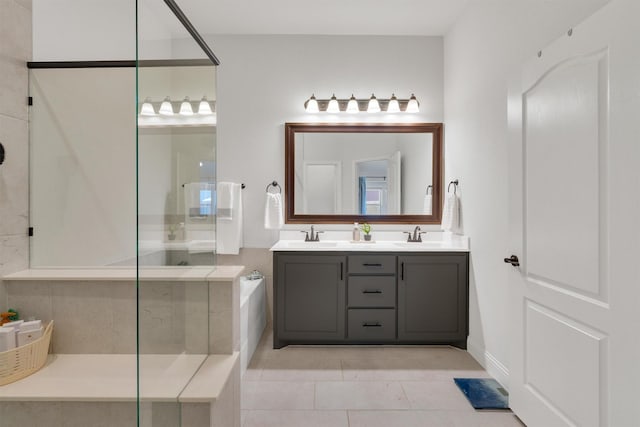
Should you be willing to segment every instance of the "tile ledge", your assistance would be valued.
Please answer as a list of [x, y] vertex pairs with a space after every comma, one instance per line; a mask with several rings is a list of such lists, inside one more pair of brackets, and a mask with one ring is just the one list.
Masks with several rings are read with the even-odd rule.
[[182, 403], [201, 403], [212, 402], [218, 399], [228, 381], [231, 377], [234, 368], [239, 361], [239, 351], [229, 355], [216, 354], [214, 355], [209, 355], [189, 382], [178, 398], [178, 401]]
[[[60, 267], [58, 268], [43, 268], [27, 269], [3, 276], [2, 279], [6, 281], [115, 281], [135, 281], [138, 277], [136, 269], [129, 267]], [[170, 266], [166, 267], [153, 267], [140, 269], [140, 281], [146, 281], [233, 281], [242, 274], [245, 266], [197, 266], [191, 267]]]

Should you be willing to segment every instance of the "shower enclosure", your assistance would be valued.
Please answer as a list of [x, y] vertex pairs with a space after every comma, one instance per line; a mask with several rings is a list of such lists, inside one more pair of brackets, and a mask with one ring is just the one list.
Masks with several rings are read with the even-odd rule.
[[[100, 354], [102, 364], [96, 371], [113, 369], [113, 379], [92, 380], [95, 396], [87, 397], [95, 406], [105, 402], [98, 417], [107, 417], [106, 425], [179, 426], [186, 419], [193, 419], [201, 408], [182, 403], [179, 398], [212, 352], [212, 334], [216, 324], [211, 316], [212, 294], [209, 277], [215, 270], [216, 154], [216, 56], [174, 0], [138, 0], [129, 12], [135, 15], [135, 60], [113, 60], [109, 58], [87, 61], [33, 62], [29, 64], [30, 134], [30, 194], [29, 198], [30, 268], [57, 277], [56, 289], [43, 283], [23, 285], [23, 292], [36, 285], [50, 296], [48, 315], [55, 320], [53, 352], [57, 354], [52, 366], [71, 355], [84, 361]], [[45, 318], [46, 314], [25, 302], [21, 311]], [[13, 284], [9, 283], [9, 302], [19, 303]], [[118, 380], [126, 390], [113, 391], [110, 387]], [[120, 379], [123, 370], [132, 374], [129, 382]]]

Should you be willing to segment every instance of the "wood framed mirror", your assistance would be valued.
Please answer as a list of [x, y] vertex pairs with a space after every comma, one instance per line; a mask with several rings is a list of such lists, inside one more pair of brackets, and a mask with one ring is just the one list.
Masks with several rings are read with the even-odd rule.
[[334, 124], [324, 123], [285, 123], [285, 223], [343, 223], [440, 224], [443, 192], [442, 123], [407, 123], [395, 124], [363, 123]]

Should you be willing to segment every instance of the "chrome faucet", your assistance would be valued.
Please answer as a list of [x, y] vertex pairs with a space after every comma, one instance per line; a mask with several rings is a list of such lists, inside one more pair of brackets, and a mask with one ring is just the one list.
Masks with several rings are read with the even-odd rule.
[[324, 232], [323, 231], [319, 231], [315, 232], [313, 227], [315, 226], [311, 225], [310, 233], [306, 231], [300, 231], [301, 233], [305, 233], [305, 242], [319, 242], [319, 234]]
[[421, 232], [420, 226], [416, 226], [412, 234], [412, 232], [405, 231], [404, 233], [408, 234], [407, 242], [422, 242], [422, 234], [426, 234], [426, 232]]

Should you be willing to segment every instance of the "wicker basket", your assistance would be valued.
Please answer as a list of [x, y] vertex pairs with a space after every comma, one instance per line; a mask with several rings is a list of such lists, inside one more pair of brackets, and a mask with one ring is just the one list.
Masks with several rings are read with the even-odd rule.
[[42, 337], [28, 344], [4, 352], [0, 352], [0, 386], [8, 384], [29, 376], [43, 367], [46, 362], [53, 328], [53, 321], [50, 321], [46, 328]]

